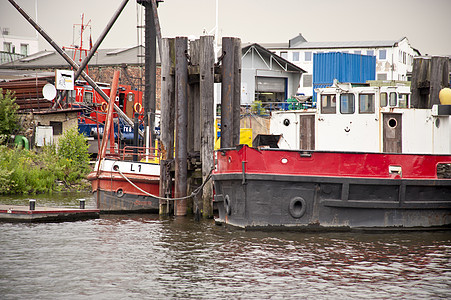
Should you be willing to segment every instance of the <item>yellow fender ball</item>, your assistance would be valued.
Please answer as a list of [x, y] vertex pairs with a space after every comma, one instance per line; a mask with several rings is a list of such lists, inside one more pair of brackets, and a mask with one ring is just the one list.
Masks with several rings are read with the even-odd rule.
[[439, 93], [440, 104], [441, 103], [443, 105], [451, 105], [451, 89], [449, 88], [443, 88]]

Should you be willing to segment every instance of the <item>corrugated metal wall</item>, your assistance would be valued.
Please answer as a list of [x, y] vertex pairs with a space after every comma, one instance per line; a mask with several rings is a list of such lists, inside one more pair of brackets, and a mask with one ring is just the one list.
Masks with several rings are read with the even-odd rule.
[[[313, 59], [313, 89], [323, 87], [331, 86], [335, 78], [340, 82], [359, 83], [364, 83], [368, 80], [375, 80], [376, 74], [376, 56], [373, 56], [336, 52], [332, 52], [328, 53], [315, 53]], [[313, 98], [316, 102], [316, 94], [313, 90]]]

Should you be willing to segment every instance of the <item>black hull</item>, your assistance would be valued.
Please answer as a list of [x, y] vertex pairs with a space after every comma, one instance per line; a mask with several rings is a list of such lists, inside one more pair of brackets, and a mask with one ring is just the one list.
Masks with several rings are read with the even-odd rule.
[[101, 213], [141, 213], [145, 212], [152, 213], [159, 213], [159, 200], [153, 197], [143, 195], [139, 195], [123, 193], [119, 195], [115, 192], [99, 190], [94, 192], [94, 196], [97, 202], [97, 206]]
[[215, 186], [215, 203], [218, 209], [219, 217], [215, 221], [247, 229], [259, 228], [276, 229], [327, 230], [341, 230], [362, 229], [366, 230], [439, 229], [448, 228], [451, 223], [451, 180], [370, 179], [341, 177], [318, 177], [287, 175], [255, 174], [232, 174], [215, 174], [213, 178]]

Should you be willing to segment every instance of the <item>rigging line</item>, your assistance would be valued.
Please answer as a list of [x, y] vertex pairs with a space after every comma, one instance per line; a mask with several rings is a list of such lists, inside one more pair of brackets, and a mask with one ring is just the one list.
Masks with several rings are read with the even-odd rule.
[[[212, 168], [209, 173], [209, 174], [201, 185], [193, 191], [190, 195], [182, 197], [175, 198], [161, 197], [147, 192], [142, 189], [135, 184], [128, 178], [118, 169], [117, 171], [120, 175], [123, 178], [128, 182], [134, 187], [140, 191], [148, 196], [150, 196], [160, 200], [175, 201], [188, 199], [197, 196], [199, 193], [203, 188], [207, 182], [211, 179], [214, 168]], [[114, 162], [112, 166], [113, 167], [115, 166], [116, 162]], [[111, 171], [111, 177], [112, 175], [113, 171], [112, 173]]]

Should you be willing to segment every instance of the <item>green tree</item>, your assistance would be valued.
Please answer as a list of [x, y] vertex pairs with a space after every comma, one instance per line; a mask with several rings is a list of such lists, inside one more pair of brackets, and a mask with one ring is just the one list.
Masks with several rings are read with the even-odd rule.
[[15, 130], [19, 129], [19, 119], [17, 113], [18, 108], [19, 110], [19, 105], [15, 103], [14, 93], [7, 89], [5, 94], [0, 87], [0, 135], [8, 135], [13, 134]]

